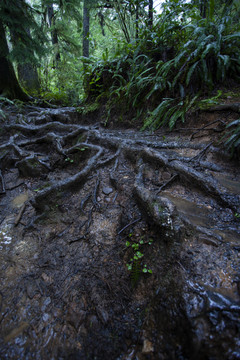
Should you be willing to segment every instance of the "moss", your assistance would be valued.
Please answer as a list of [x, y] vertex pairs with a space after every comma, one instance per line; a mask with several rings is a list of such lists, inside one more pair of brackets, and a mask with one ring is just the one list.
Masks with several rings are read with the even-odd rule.
[[101, 105], [97, 102], [92, 102], [94, 103], [87, 103], [83, 105], [78, 107], [77, 110], [77, 112], [84, 114], [82, 115], [87, 115], [96, 111], [99, 110]]

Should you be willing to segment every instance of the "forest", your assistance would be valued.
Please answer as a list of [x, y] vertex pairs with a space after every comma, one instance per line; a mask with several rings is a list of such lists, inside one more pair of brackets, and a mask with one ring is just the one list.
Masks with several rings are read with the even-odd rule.
[[[25, 100], [41, 98], [52, 103], [78, 107], [86, 100], [94, 102], [95, 109], [105, 102], [107, 123], [113, 109], [119, 113], [119, 117], [130, 117], [142, 121], [143, 129], [150, 128], [154, 130], [166, 124], [172, 129], [179, 120], [184, 122], [186, 113], [191, 109], [201, 108], [218, 102], [218, 98], [227, 94], [223, 87], [230, 88], [239, 83], [239, 40], [239, 2], [235, 0], [220, 1], [216, 0], [169, 1], [163, 2], [141, 0], [129, 1], [79, 1], [14, 1], [3, 0], [0, 8], [1, 54], [0, 73], [1, 85], [1, 98]], [[239, 144], [239, 123], [235, 123], [237, 131], [232, 139], [228, 138], [227, 146], [234, 152]], [[158, 6], [158, 14], [153, 5]]]
[[0, 0], [0, 358], [22, 360], [74, 359], [80, 360], [240, 360], [239, 342], [240, 292], [240, 171], [240, 0]]

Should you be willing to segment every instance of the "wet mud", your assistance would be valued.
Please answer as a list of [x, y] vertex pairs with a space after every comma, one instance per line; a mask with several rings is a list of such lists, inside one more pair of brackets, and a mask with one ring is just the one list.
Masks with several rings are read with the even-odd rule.
[[186, 359], [240, 359], [240, 182], [239, 163], [221, 155], [221, 150], [210, 144], [212, 139], [204, 137], [192, 139], [172, 133], [168, 139], [159, 132], [153, 134], [134, 131], [102, 129], [98, 123], [88, 125], [81, 123], [81, 116], [73, 109], [26, 109], [22, 113], [11, 110], [2, 131], [0, 153], [2, 181], [2, 191], [0, 201], [0, 359], [7, 359], [153, 360]]

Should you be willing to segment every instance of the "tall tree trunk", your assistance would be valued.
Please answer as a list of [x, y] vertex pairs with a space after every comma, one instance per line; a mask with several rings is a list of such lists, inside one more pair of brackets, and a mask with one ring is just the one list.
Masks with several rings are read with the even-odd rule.
[[[41, 90], [40, 89], [40, 85], [37, 70], [35, 66], [29, 61], [25, 61], [27, 62], [17, 64], [17, 68], [18, 78], [23, 88], [30, 92], [37, 91]], [[14, 30], [10, 29], [11, 39], [11, 41], [13, 48], [17, 45], [19, 34]], [[31, 30], [23, 28], [26, 33], [26, 36], [31, 36], [30, 31]], [[33, 54], [30, 49], [31, 54], [33, 55]]]
[[0, 95], [4, 96], [10, 99], [19, 99], [23, 101], [29, 100], [28, 96], [22, 89], [19, 84], [15, 74], [14, 69], [9, 59], [8, 60], [9, 51], [6, 39], [5, 31], [2, 23], [0, 18]]
[[55, 54], [54, 57], [53, 67], [56, 67], [61, 58], [59, 50], [59, 46], [58, 35], [57, 31], [55, 28], [55, 22], [54, 13], [53, 4], [51, 4], [47, 6], [48, 22], [50, 27], [53, 27], [52, 32], [51, 30], [52, 44], [54, 47]]
[[202, 18], [206, 18], [207, 11], [208, 1], [209, 0], [200, 0], [200, 13], [202, 17]]
[[153, 0], [149, 0], [149, 9], [148, 20], [148, 24], [151, 29], [153, 25]]
[[125, 17], [125, 13], [124, 8], [121, 2], [122, 1], [117, 0], [113, 0], [113, 4], [117, 13], [119, 20], [119, 22], [125, 37], [127, 42], [130, 43], [131, 38], [128, 30]]
[[139, 4], [137, 1], [136, 8], [136, 39], [138, 39], [139, 35]]
[[89, 57], [89, 35], [90, 23], [89, 10], [88, 1], [86, 0], [84, 0], [83, 9], [83, 56], [87, 58]]
[[17, 67], [18, 77], [21, 84], [28, 92], [39, 92], [40, 88], [40, 86], [38, 74], [36, 67], [31, 63], [26, 63], [22, 64], [18, 64]]

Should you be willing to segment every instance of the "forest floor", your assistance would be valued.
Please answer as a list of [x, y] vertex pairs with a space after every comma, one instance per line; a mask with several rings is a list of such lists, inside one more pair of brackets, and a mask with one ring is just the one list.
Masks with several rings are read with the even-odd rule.
[[[226, 124], [240, 116], [233, 108], [219, 108], [214, 111], [191, 114], [185, 124], [179, 124], [173, 132], [163, 129], [154, 133], [118, 128], [113, 124], [108, 128], [103, 127], [97, 115], [91, 116], [91, 121], [73, 108], [45, 109], [26, 105], [21, 108], [5, 105], [5, 118], [1, 120], [0, 145], [0, 159], [1, 163], [0, 186], [0, 359], [11, 359], [153, 360], [186, 359], [240, 359], [239, 329], [240, 301], [240, 183], [239, 161], [230, 158], [219, 145]], [[239, 104], [240, 99], [233, 99]]]

